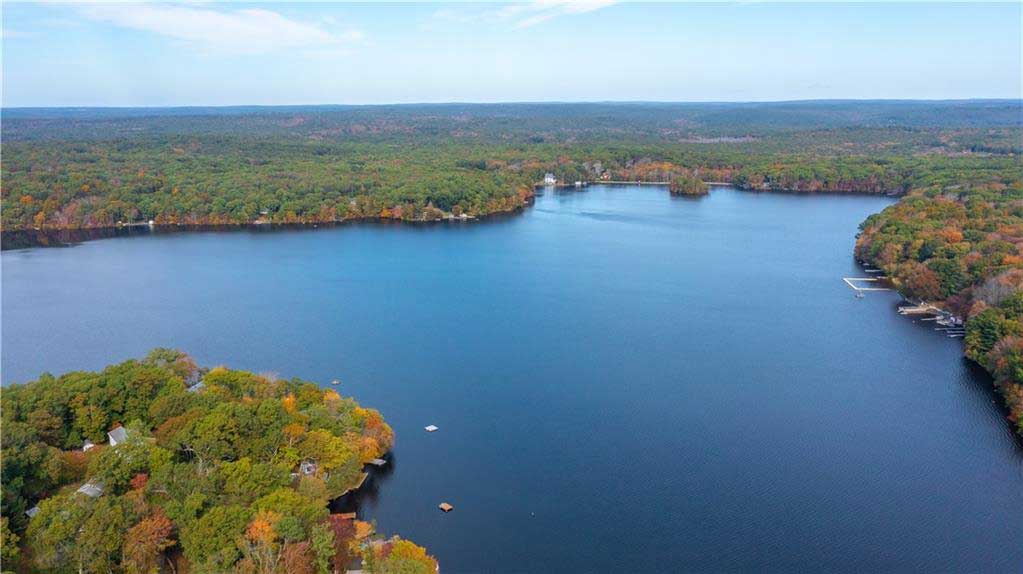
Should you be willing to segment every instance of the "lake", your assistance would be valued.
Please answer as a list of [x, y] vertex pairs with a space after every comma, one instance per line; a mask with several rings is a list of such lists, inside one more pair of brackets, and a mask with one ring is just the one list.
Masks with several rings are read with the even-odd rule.
[[[1023, 452], [985, 373], [961, 358], [961, 343], [896, 312], [897, 294], [877, 291], [858, 300], [840, 278], [865, 275], [851, 257], [857, 225], [892, 200], [866, 196], [755, 194], [720, 187], [700, 199], [671, 198], [663, 187], [594, 186], [581, 191], [547, 191], [521, 214], [478, 223], [425, 225], [356, 224], [321, 229], [148, 234], [87, 242], [70, 248], [3, 252], [3, 382], [30, 380], [45, 370], [97, 369], [162, 345], [181, 348], [206, 366], [221, 364], [319, 381], [341, 378], [341, 392], [381, 411], [398, 435], [391, 466], [375, 475], [354, 501], [361, 517], [428, 547], [445, 572], [908, 571], [1020, 572], [1023, 567]], [[456, 508], [446, 515], [436, 508], [445, 500]]]

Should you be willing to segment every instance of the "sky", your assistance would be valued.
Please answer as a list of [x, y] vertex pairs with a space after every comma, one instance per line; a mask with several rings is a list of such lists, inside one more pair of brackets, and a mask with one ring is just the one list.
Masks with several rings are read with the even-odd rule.
[[1021, 4], [877, 3], [637, 3], [591, 0], [576, 3], [554, 0], [499, 4], [189, 3], [29, 3], [3, 1], [2, 73], [4, 106], [134, 106], [358, 104], [434, 102], [591, 101], [764, 101], [812, 99], [939, 99], [1021, 98]]

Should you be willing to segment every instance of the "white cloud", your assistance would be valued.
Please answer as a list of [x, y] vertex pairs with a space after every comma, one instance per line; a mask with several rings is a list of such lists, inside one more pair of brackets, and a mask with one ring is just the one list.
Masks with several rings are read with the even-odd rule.
[[481, 21], [509, 23], [514, 30], [530, 27], [564, 15], [571, 15], [587, 13], [615, 4], [618, 0], [533, 0], [528, 2], [509, 4], [496, 9], [484, 8], [477, 6], [461, 6], [441, 9], [434, 13], [434, 18], [454, 23], [467, 23]]
[[513, 28], [519, 29], [529, 27], [563, 15], [581, 14], [594, 11], [614, 4], [615, 0], [535, 0], [525, 4], [513, 4], [502, 9], [506, 18], [514, 19]]
[[178, 40], [198, 49], [236, 54], [256, 54], [297, 49], [316, 50], [339, 48], [362, 39], [363, 34], [355, 29], [333, 34], [320, 26], [291, 19], [273, 11], [260, 8], [229, 10], [212, 9], [193, 5], [141, 4], [120, 5], [88, 5], [80, 7], [81, 12], [90, 19], [126, 28], [153, 33]]

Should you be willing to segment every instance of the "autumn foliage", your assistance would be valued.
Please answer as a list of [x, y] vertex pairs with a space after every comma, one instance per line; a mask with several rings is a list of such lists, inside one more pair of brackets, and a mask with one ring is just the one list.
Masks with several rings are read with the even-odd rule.
[[915, 190], [903, 200], [866, 220], [856, 244], [856, 257], [884, 270], [905, 297], [935, 302], [966, 319], [965, 354], [991, 372], [1010, 410], [1010, 418], [1023, 435], [1023, 360], [1020, 341], [1023, 336], [1023, 209], [1023, 171], [1018, 165], [1012, 170], [949, 174], [948, 179], [932, 178], [928, 185]]
[[[46, 375], [31, 384], [6, 386], [2, 395], [4, 526], [24, 549], [25, 570], [39, 569], [51, 572], [119, 572], [145, 574], [178, 571], [209, 573], [235, 571], [255, 574], [345, 572], [372, 530], [368, 523], [329, 514], [327, 503], [360, 482], [364, 461], [384, 455], [393, 445], [393, 432], [378, 412], [315, 384], [223, 368], [201, 369], [182, 353], [158, 348], [144, 359], [112, 366], [99, 373], [74, 372], [57, 378]], [[127, 440], [112, 447], [101, 444], [108, 428], [126, 420]], [[103, 486], [103, 494], [95, 498], [74, 492], [85, 479]], [[86, 438], [100, 445], [84, 453], [80, 447]], [[37, 504], [40, 510], [30, 521], [24, 511]], [[202, 390], [188, 388], [202, 381]]]

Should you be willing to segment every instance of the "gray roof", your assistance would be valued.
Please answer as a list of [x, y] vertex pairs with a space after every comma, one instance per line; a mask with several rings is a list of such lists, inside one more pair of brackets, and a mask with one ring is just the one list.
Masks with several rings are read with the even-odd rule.
[[104, 488], [102, 484], [89, 481], [82, 485], [76, 492], [95, 498], [103, 494]]
[[189, 392], [197, 392], [202, 389], [204, 388], [204, 382], [201, 381], [187, 388], [188, 393]]
[[107, 433], [110, 441], [120, 443], [127, 439], [127, 434], [126, 430], [123, 426], [119, 426]]
[[25, 514], [30, 518], [34, 517], [39, 511], [40, 510], [38, 505], [37, 505], [25, 511]]

